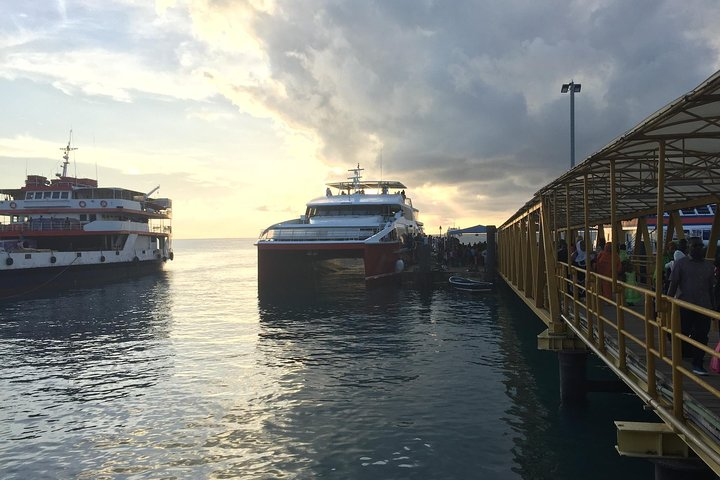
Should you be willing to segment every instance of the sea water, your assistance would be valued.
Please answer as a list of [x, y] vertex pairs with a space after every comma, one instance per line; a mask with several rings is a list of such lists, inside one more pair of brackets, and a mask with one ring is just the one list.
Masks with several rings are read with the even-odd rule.
[[[560, 406], [557, 355], [537, 350], [536, 337], [545, 327], [507, 287], [489, 295], [455, 291], [442, 284], [424, 291], [410, 287], [366, 289], [360, 278], [338, 276], [315, 286], [300, 285], [282, 295], [258, 296], [255, 250], [251, 240], [175, 240], [175, 258], [162, 273], [119, 283], [0, 303], [0, 479], [191, 479], [214, 478], [267, 479], [281, 478], [394, 479], [562, 479], [653, 478], [651, 463], [620, 457], [616, 452], [613, 420], [653, 420], [635, 397], [626, 394], [592, 393], [585, 407]], [[608, 377], [608, 373], [598, 362], [589, 362], [589, 377]]]

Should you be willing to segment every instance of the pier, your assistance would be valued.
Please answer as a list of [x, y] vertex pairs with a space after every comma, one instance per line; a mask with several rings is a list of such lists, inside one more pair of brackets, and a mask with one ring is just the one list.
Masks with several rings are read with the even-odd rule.
[[[716, 351], [720, 313], [667, 296], [655, 285], [662, 282], [663, 252], [670, 241], [685, 238], [681, 210], [715, 205], [705, 257], [715, 261], [720, 229], [720, 71], [694, 89], [664, 107], [538, 191], [523, 207], [497, 229], [498, 274], [548, 328], [538, 339], [538, 348], [558, 353], [562, 402], [581, 402], [589, 385], [584, 373], [587, 354], [597, 355], [617, 377], [659, 417], [657, 423], [616, 422], [618, 454], [647, 459], [655, 463], [656, 478], [712, 478], [720, 474], [720, 374], [712, 372], [707, 377], [693, 373], [689, 359], [682, 359], [683, 345], [692, 345], [706, 352], [705, 362], [720, 355]], [[705, 346], [681, 332], [680, 309], [689, 309], [712, 318], [709, 342]], [[558, 248], [564, 243], [572, 247], [578, 238], [584, 238], [589, 259], [583, 267], [573, 266], [569, 258], [558, 258]], [[611, 272], [599, 273], [592, 268], [589, 256], [604, 241], [613, 242]], [[627, 263], [635, 273], [636, 281], [628, 281], [618, 268], [621, 243], [632, 252]], [[628, 290], [636, 294], [633, 302], [626, 301]]]

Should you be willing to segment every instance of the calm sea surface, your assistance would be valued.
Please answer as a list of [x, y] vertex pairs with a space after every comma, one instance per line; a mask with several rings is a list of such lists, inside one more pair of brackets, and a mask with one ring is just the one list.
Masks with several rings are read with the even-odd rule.
[[[482, 296], [439, 288], [427, 293], [410, 288], [367, 290], [354, 278], [334, 277], [317, 292], [299, 290], [287, 300], [257, 298], [256, 253], [251, 240], [179, 240], [174, 243], [176, 255], [164, 273], [135, 280], [0, 304], [0, 479], [286, 478], [391, 479], [562, 479], [653, 478], [650, 463], [617, 456], [613, 420], [653, 420], [632, 395], [591, 393], [587, 407], [569, 409], [560, 407], [557, 356], [536, 349], [536, 336], [544, 327], [509, 290]], [[592, 378], [611, 378], [597, 362], [589, 363]]]

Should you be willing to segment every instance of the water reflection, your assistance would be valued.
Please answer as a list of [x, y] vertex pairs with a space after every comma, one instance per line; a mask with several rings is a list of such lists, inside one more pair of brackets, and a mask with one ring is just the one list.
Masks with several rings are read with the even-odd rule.
[[48, 432], [70, 432], [85, 428], [89, 425], [70, 414], [78, 405], [112, 401], [123, 397], [143, 395], [147, 388], [157, 383], [172, 368], [171, 351], [166, 347], [171, 321], [166, 314], [170, 300], [167, 294], [167, 279], [163, 274], [89, 289], [68, 291], [60, 295], [6, 303], [0, 306], [0, 357], [5, 360], [0, 375], [0, 399], [3, 421], [13, 423], [12, 432], [0, 441], [0, 448], [12, 441], [14, 449], [22, 451], [24, 443], [43, 436], [47, 438]]

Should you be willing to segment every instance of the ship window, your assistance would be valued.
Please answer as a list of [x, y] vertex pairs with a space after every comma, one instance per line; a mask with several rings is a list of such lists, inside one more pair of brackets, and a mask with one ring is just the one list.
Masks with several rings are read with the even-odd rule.
[[87, 215], [85, 214], [80, 214], [80, 221], [87, 221]]
[[42, 199], [43, 192], [35, 192], [35, 199]]
[[60, 192], [59, 192], [55, 191], [57, 192], [52, 192], [52, 198], [55, 199], [59, 199], [60, 197]]
[[684, 208], [686, 209], [682, 209], [681, 211], [683, 215], [695, 215], [695, 209], [693, 208]]
[[76, 255], [78, 258], [82, 256], [82, 253], [80, 252], [76, 252]]
[[34, 193], [32, 192], [27, 192], [26, 195], [26, 199], [29, 200], [33, 199], [34, 195]]
[[696, 208], [697, 212], [702, 215], [706, 215], [711, 213], [709, 207], [704, 205], [705, 206], [700, 206]]
[[48, 191], [44, 192], [43, 193], [43, 198], [48, 199], [52, 197], [52, 192]]
[[708, 230], [703, 230], [702, 233], [702, 239], [705, 240], [709, 240], [710, 238], [710, 233], [712, 233]]
[[69, 195], [67, 194], [70, 192], [61, 192], [61, 198], [63, 199], [67, 199]]
[[89, 220], [92, 221], [96, 221], [97, 219], [97, 218], [96, 214], [92, 214], [89, 216]]
[[31, 259], [32, 257], [32, 255], [30, 254], [25, 254], [25, 259]]

